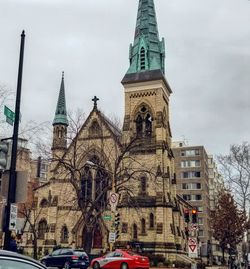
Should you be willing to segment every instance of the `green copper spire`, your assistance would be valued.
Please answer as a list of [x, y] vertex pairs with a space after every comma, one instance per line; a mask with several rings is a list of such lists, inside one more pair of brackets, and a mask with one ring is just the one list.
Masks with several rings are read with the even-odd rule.
[[64, 125], [68, 126], [67, 112], [66, 109], [65, 91], [64, 82], [64, 72], [62, 72], [62, 77], [61, 84], [57, 106], [55, 114], [55, 119], [54, 117], [53, 125], [61, 124]]
[[153, 0], [139, 0], [139, 5], [138, 9], [137, 20], [134, 39], [134, 44], [130, 46], [129, 58], [130, 60], [130, 66], [126, 74], [136, 73], [153, 70], [161, 70], [164, 75], [165, 71], [165, 66], [164, 62], [165, 58], [165, 51], [164, 38], [160, 42], [159, 37], [157, 23], [155, 9]]

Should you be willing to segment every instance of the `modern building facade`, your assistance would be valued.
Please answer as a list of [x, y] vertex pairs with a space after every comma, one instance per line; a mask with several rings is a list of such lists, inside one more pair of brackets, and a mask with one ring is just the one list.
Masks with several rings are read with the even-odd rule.
[[[217, 165], [214, 159], [213, 155], [208, 155], [208, 167], [209, 183], [209, 187], [210, 207], [210, 211], [213, 212], [217, 203], [219, 195], [219, 194], [224, 188], [224, 181], [222, 175], [219, 173]], [[222, 260], [222, 251], [219, 245], [219, 242], [212, 237], [211, 240], [211, 258], [210, 262], [212, 262], [216, 264], [220, 264]]]
[[185, 200], [189, 202], [192, 206], [197, 208], [198, 212], [198, 223], [199, 227], [198, 236], [200, 243], [200, 249], [202, 257], [208, 257], [211, 253], [211, 241], [212, 237], [210, 223], [210, 198], [209, 175], [208, 156], [206, 151], [203, 146], [189, 146], [182, 142], [173, 142], [173, 151], [175, 159], [175, 166], [177, 185], [177, 193]]

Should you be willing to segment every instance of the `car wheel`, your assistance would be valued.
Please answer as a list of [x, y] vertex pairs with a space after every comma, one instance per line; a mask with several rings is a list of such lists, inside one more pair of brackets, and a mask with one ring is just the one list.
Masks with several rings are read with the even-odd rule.
[[129, 269], [128, 264], [126, 263], [122, 263], [120, 267], [120, 269]]
[[93, 265], [93, 269], [100, 269], [100, 264], [97, 262], [96, 261]]
[[64, 267], [64, 269], [71, 269], [70, 263], [69, 262], [65, 262]]

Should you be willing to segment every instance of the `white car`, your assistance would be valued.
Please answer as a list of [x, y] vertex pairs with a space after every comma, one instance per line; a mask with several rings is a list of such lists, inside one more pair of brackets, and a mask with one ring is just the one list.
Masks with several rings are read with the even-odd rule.
[[18, 254], [17, 253], [8, 251], [0, 250], [0, 269], [47, 269], [47, 267], [46, 267], [39, 262], [35, 260], [25, 256]]

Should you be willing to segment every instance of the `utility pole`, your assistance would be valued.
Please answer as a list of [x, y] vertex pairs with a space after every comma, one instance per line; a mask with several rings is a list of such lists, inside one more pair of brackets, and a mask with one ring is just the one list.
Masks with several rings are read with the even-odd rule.
[[16, 190], [16, 164], [17, 156], [18, 136], [19, 124], [20, 114], [21, 92], [22, 81], [23, 65], [24, 48], [25, 40], [25, 33], [26, 32], [22, 31], [21, 38], [20, 52], [19, 61], [18, 75], [17, 86], [16, 98], [15, 113], [15, 117], [13, 133], [12, 142], [12, 149], [11, 160], [9, 180], [8, 196], [6, 209], [5, 220], [5, 229], [4, 244], [4, 248], [6, 250], [10, 250], [11, 231], [9, 228], [10, 224], [10, 213], [11, 203], [15, 203], [16, 197], [15, 198]]

